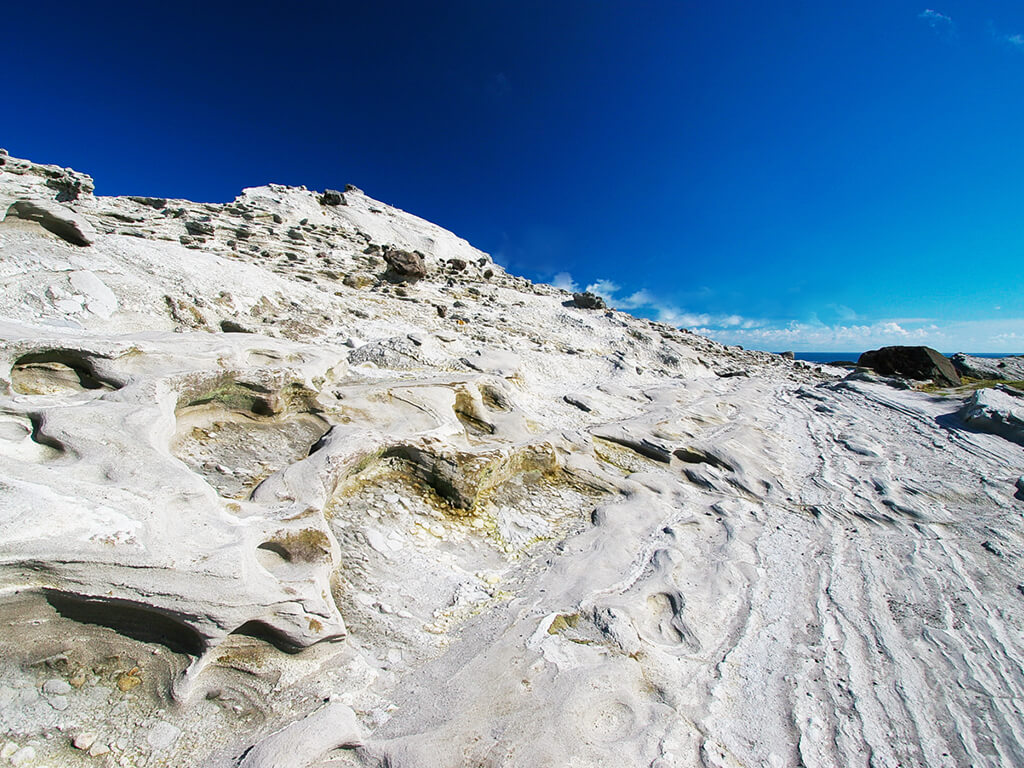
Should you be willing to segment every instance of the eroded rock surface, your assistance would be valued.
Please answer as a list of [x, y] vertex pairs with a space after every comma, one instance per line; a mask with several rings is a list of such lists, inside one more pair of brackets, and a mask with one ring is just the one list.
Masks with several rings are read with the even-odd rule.
[[[3, 156], [0, 205], [31, 198], [61, 206], [96, 234], [78, 245], [34, 224], [0, 226], [0, 719], [4, 757], [29, 765], [266, 766], [665, 766], [1010, 765], [1024, 763], [1022, 452], [1013, 431], [1016, 398], [987, 390], [966, 403], [736, 348], [615, 311], [581, 312], [567, 293], [509, 275], [462, 239], [347, 187], [342, 206], [302, 188], [259, 186], [222, 205], [155, 198], [95, 198], [88, 176]], [[395, 253], [421, 254], [418, 279], [394, 283]]]

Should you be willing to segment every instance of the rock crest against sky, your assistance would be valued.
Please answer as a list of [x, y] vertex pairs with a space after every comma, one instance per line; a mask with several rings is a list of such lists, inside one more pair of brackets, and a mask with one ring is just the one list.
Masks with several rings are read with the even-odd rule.
[[[278, 4], [107, 4], [103, 13], [84, 3], [11, 4], [0, 62], [9, 73], [32, 65], [32, 76], [9, 78], [0, 107], [1, 143], [17, 155], [89, 169], [103, 180], [103, 194], [144, 194], [224, 202], [246, 186], [275, 181], [332, 190], [350, 180], [380, 198], [457, 231], [516, 274], [602, 293], [610, 305], [754, 349], [836, 351], [850, 357], [879, 346], [925, 344], [944, 352], [1024, 352], [1024, 273], [1020, 264], [1024, 117], [1024, 4], [1014, 0], [934, 6], [879, 0], [851, 4], [805, 2], [524, 2], [456, 0], [444, 4], [312, 2], [284, 12]], [[52, 52], [39, 56], [39, 35]]]

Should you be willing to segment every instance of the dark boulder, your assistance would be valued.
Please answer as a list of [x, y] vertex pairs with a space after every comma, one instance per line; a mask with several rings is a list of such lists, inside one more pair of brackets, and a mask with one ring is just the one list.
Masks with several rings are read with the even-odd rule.
[[584, 309], [606, 309], [607, 305], [602, 297], [594, 293], [588, 291], [586, 292], [578, 292], [573, 294], [573, 301], [576, 307]]
[[426, 277], [427, 273], [426, 265], [422, 254], [418, 252], [412, 252], [389, 248], [384, 252], [383, 257], [389, 266], [389, 275], [403, 281], [415, 281]]
[[320, 202], [322, 205], [331, 206], [346, 205], [346, 202], [343, 193], [337, 190], [327, 189], [320, 198]]
[[215, 234], [215, 228], [213, 224], [208, 221], [189, 220], [185, 222], [185, 228], [189, 235], [196, 236], [211, 236]]
[[147, 206], [158, 210], [166, 208], [167, 200], [164, 198], [160, 198], [140, 196], [129, 196], [128, 199], [139, 204]]
[[858, 365], [871, 368], [879, 374], [900, 376], [917, 380], [932, 380], [942, 386], [957, 386], [961, 384], [960, 378], [950, 360], [934, 349], [924, 346], [889, 346], [863, 353], [858, 360]]

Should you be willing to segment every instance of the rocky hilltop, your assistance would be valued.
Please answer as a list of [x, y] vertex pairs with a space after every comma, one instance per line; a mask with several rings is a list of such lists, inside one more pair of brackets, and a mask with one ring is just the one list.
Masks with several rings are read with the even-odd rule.
[[1024, 479], [1016, 389], [984, 390], [965, 403], [957, 391], [900, 390], [878, 377], [732, 348], [510, 275], [465, 240], [350, 188], [323, 193], [276, 185], [247, 189], [231, 204], [95, 195], [89, 176], [0, 155], [0, 761], [22, 766], [422, 767], [427, 766], [1003, 766], [1024, 764]]

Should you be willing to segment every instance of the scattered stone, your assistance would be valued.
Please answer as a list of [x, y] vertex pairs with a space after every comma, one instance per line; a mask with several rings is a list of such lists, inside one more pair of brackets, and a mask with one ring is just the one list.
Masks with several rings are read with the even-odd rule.
[[389, 274], [400, 280], [413, 282], [426, 277], [427, 271], [423, 255], [417, 251], [412, 252], [395, 249], [389, 249], [384, 252], [383, 256], [389, 267]]
[[585, 396], [576, 394], [567, 394], [562, 398], [565, 402], [585, 412], [592, 412], [593, 408], [592, 405]]
[[156, 751], [162, 751], [171, 747], [181, 734], [181, 730], [177, 727], [165, 721], [159, 721], [150, 729], [146, 736], [147, 743]]
[[343, 284], [349, 287], [359, 289], [364, 288], [370, 285], [374, 282], [374, 278], [370, 275], [365, 273], [357, 272], [348, 274], [342, 280]]
[[82, 732], [75, 737], [72, 743], [75, 748], [81, 750], [89, 750], [96, 742], [98, 737], [94, 732]]
[[159, 210], [163, 209], [167, 206], [167, 201], [165, 198], [129, 196], [128, 199], [139, 204], [144, 205]]
[[117, 681], [117, 687], [123, 692], [127, 692], [140, 685], [142, 681], [137, 673], [137, 669], [121, 675]]
[[18, 750], [8, 758], [11, 764], [15, 766], [20, 766], [35, 760], [36, 758], [36, 750], [31, 746], [27, 746]]
[[606, 309], [607, 305], [602, 297], [594, 293], [588, 291], [573, 293], [573, 301], [576, 307], [583, 309], [594, 310]]
[[200, 221], [190, 220], [185, 222], [185, 228], [189, 235], [196, 236], [211, 236], [215, 234], [215, 229], [212, 223], [205, 221]]
[[890, 346], [866, 352], [859, 357], [858, 365], [871, 368], [879, 374], [901, 376], [916, 380], [932, 380], [942, 386], [958, 386], [962, 383], [951, 361], [936, 350], [925, 346]]
[[72, 691], [72, 687], [67, 681], [60, 679], [50, 679], [45, 682], [42, 687], [42, 691], [47, 694], [65, 695]]
[[343, 193], [337, 190], [327, 189], [319, 199], [320, 203], [326, 206], [334, 206], [345, 205], [347, 204], [345, 199]]
[[110, 753], [111, 749], [108, 745], [101, 743], [95, 743], [88, 751], [89, 757], [98, 757]]
[[785, 351], [780, 353], [780, 357], [790, 360], [795, 360], [795, 353], [792, 351]]
[[223, 333], [253, 333], [253, 331], [230, 319], [221, 320], [220, 327]]

